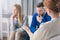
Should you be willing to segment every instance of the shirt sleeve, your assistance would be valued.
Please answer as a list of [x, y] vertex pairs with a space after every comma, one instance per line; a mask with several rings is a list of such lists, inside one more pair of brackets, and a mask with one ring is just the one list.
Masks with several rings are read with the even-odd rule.
[[33, 15], [31, 24], [30, 29], [33, 34], [36, 30], [36, 15]]

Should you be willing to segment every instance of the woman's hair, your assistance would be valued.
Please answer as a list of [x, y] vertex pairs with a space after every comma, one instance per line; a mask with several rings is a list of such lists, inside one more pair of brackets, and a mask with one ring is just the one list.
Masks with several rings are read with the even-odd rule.
[[53, 11], [54, 12], [55, 12], [59, 13], [60, 11], [60, 0], [44, 0], [44, 6]]
[[18, 4], [13, 5], [15, 6], [18, 12], [18, 16], [17, 14], [19, 24], [22, 24], [22, 17], [21, 8], [22, 7]]

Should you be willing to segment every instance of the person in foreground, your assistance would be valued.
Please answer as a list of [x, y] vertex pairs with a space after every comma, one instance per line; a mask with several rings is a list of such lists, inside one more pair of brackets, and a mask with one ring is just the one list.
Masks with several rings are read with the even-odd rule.
[[[49, 40], [59, 35], [60, 35], [60, 30], [59, 32], [60, 28], [60, 16], [59, 18], [60, 6], [59, 8], [60, 4], [60, 0], [44, 0], [44, 5], [46, 9], [46, 10], [48, 13], [48, 15], [50, 15], [52, 19], [51, 20], [51, 21], [41, 24], [39, 28], [36, 32], [33, 33], [35, 34], [31, 33], [30, 29], [26, 26], [25, 25], [22, 27], [26, 32], [27, 30], [28, 35], [29, 33], [30, 39], [31, 40]], [[57, 40], [58, 40], [58, 39], [57, 38]]]

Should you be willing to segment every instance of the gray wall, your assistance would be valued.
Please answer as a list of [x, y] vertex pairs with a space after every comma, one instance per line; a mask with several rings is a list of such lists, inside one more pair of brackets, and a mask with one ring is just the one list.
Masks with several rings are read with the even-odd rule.
[[22, 2], [22, 11], [24, 12], [21, 12], [25, 15], [32, 15], [35, 11], [36, 13], [36, 6], [35, 8], [36, 3], [41, 2], [43, 2], [43, 0], [21, 0]]

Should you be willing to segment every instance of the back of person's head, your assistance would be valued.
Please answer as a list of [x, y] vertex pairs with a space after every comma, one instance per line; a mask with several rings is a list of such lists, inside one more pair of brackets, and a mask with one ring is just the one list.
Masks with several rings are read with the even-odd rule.
[[44, 6], [53, 11], [54, 12], [59, 13], [60, 11], [60, 0], [44, 0]]
[[40, 3], [37, 3], [36, 7], [39, 8], [40, 7], [44, 7], [43, 2], [38, 2]]

